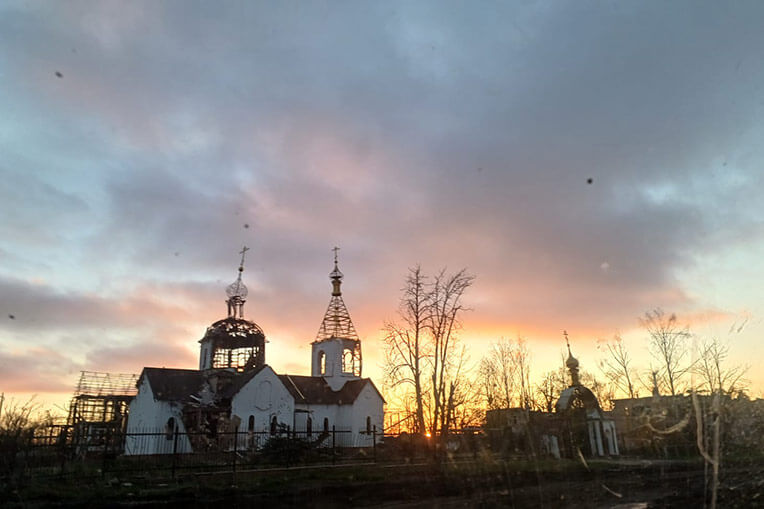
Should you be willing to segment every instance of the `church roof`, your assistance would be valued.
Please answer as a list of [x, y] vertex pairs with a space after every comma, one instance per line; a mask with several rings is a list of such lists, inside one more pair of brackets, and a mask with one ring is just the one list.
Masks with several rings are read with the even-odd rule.
[[209, 372], [195, 370], [159, 368], [145, 368], [138, 382], [138, 386], [143, 378], [147, 378], [155, 399], [162, 401], [187, 402], [195, 402], [194, 396], [198, 395], [202, 390], [206, 382], [213, 376], [217, 376], [226, 382], [218, 384], [219, 389], [215, 395], [224, 398], [229, 398], [236, 394], [243, 386], [265, 367], [265, 365], [241, 374], [225, 370]]
[[583, 408], [587, 410], [587, 413], [592, 412], [600, 413], [601, 409], [598, 400], [591, 390], [584, 386], [579, 385], [569, 387], [562, 391], [555, 407], [556, 412], [562, 412], [574, 408]]
[[155, 399], [163, 401], [189, 402], [193, 400], [189, 396], [197, 394], [201, 391], [205, 380], [202, 372], [197, 370], [179, 369], [157, 368], [145, 367], [137, 384], [139, 385], [145, 376], [148, 381]]
[[338, 405], [349, 404], [353, 404], [367, 383], [370, 383], [376, 391], [376, 388], [370, 379], [362, 379], [348, 380], [339, 391], [334, 391], [329, 385], [323, 377], [318, 377], [294, 375], [278, 375], [283, 384], [293, 397], [296, 403], [313, 404], [334, 404]]

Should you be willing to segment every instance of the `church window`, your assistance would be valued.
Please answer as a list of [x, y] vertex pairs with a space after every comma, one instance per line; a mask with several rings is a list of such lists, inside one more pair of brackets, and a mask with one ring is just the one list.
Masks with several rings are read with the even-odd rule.
[[276, 434], [278, 424], [277, 417], [274, 415], [271, 420], [270, 428], [270, 432], [271, 436]]
[[173, 435], [176, 430], [176, 426], [174, 417], [170, 417], [167, 422], [165, 428], [165, 435], [167, 440], [171, 440], [173, 439]]
[[254, 415], [250, 415], [248, 421], [248, 431], [250, 434], [254, 432], [255, 426], [255, 419]]
[[324, 432], [328, 432], [329, 430], [329, 422], [328, 418], [324, 418], [323, 423], [323, 430]]
[[307, 418], [306, 427], [306, 433], [308, 438], [311, 438], [312, 436], [312, 421], [311, 417], [309, 417]]
[[353, 353], [351, 349], [343, 349], [342, 364], [342, 371], [345, 373], [353, 373]]
[[319, 354], [319, 366], [321, 376], [326, 374], [326, 355], [324, 351], [320, 351]]
[[370, 416], [367, 416], [366, 421], [366, 430], [367, 434], [371, 434], [372, 430], [371, 421]]

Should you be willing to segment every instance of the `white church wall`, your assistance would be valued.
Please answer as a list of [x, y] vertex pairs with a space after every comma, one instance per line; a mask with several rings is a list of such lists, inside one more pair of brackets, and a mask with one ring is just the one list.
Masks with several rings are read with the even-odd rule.
[[[383, 433], [383, 424], [384, 420], [383, 411], [384, 402], [379, 395], [370, 382], [368, 382], [359, 394], [351, 408], [349, 418], [353, 433], [355, 446], [362, 447], [369, 447], [373, 445], [373, 434], [367, 432], [376, 428], [377, 435]], [[368, 430], [367, 427], [367, 417], [368, 419]]]
[[[186, 431], [182, 421], [182, 412], [180, 407], [169, 402], [156, 400], [146, 377], [144, 377], [138, 389], [138, 393], [129, 406], [128, 421], [126, 430], [125, 455], [134, 455], [172, 454], [174, 449], [178, 453], [187, 453], [192, 451], [191, 444], [185, 435]], [[175, 446], [174, 428], [178, 430], [178, 442]]]
[[241, 421], [239, 430], [243, 432], [249, 431], [249, 417], [254, 415], [254, 432], [269, 432], [272, 420], [275, 415], [278, 423], [294, 428], [294, 399], [270, 366], [266, 366], [240, 389], [238, 393], [233, 397], [231, 405], [231, 415], [240, 417]]
[[[332, 438], [331, 434], [334, 426], [337, 432], [335, 435], [335, 445], [339, 447], [344, 446], [344, 442], [351, 438], [343, 432], [343, 428], [339, 420], [338, 415], [339, 405], [310, 404], [296, 404], [295, 421], [296, 428], [300, 438], [306, 438], [311, 441], [318, 442], [320, 447], [332, 447]], [[311, 420], [311, 435], [307, 437], [307, 422], [309, 416]]]
[[324, 421], [326, 418], [327, 430], [331, 431], [334, 425], [339, 429], [341, 425], [338, 421], [338, 405], [308, 404], [300, 404], [296, 406], [295, 421], [297, 432], [305, 431], [307, 427], [307, 419], [309, 415], [312, 422], [312, 431], [320, 433], [324, 431]]

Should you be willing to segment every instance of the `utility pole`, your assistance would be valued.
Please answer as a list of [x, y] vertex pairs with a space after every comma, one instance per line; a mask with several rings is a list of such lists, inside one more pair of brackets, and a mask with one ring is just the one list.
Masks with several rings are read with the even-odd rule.
[[[4, 391], [1, 395], [0, 393], [0, 418], [2, 415], [2, 409], [4, 401]], [[2, 422], [0, 419], [0, 423]]]

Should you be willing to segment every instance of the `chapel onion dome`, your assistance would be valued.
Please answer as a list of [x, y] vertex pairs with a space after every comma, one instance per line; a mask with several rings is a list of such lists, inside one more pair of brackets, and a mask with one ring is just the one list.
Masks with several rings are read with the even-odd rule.
[[568, 336], [567, 331], [563, 331], [563, 334], [566, 340], [566, 343], [569, 355], [566, 361], [566, 365], [570, 373], [571, 379], [571, 386], [576, 386], [580, 385], [579, 370], [579, 361], [573, 356], [571, 351], [570, 344]]

